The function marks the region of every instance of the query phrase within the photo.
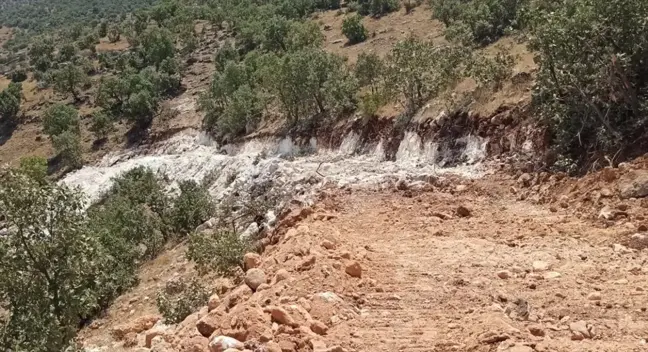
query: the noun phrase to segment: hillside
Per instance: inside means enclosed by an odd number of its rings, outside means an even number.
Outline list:
[[[0,349],[11,351],[226,352],[448,351],[639,351],[647,341],[645,282],[647,178],[644,152],[648,151],[645,64],[648,3],[636,0],[428,0],[299,0],[239,1],[213,0],[107,1],[3,1],[0,16],[0,252]]]

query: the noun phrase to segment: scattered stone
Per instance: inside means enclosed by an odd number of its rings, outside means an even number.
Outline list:
[[[543,337],[545,336],[545,332],[543,328],[541,326],[537,325],[533,325],[528,327],[529,332],[533,335],[539,337]]]
[[[253,292],[251,288],[246,284],[242,284],[227,295],[226,299],[227,307],[231,308],[242,302],[246,300],[251,296]]]
[[[297,269],[302,271],[306,271],[311,269],[315,263],[316,261],[316,257],[312,255],[310,256],[309,256],[303,261],[298,265]]]
[[[337,249],[336,248],[336,244],[331,241],[327,240],[323,240],[325,241],[322,241],[321,246],[326,249],[331,250]]]
[[[273,341],[271,341],[267,343],[265,347],[268,352],[282,352],[281,346],[279,346],[279,344]]]
[[[549,212],[555,213],[559,210],[554,206],[550,206],[549,210],[551,211]]]
[[[210,352],[224,352],[229,349],[236,349],[241,350],[245,348],[243,343],[233,338],[225,336],[217,336],[212,338],[210,342],[208,347]]]
[[[245,282],[252,290],[256,290],[260,285],[266,282],[266,278],[265,273],[263,270],[257,268],[253,268],[253,269],[248,270],[245,277]]]
[[[261,264],[261,258],[259,254],[255,253],[246,253],[244,256],[244,264],[245,270],[249,270],[251,269],[258,268]]]
[[[620,244],[614,244],[613,247],[614,252],[622,254],[627,254],[632,253],[632,250]]]
[[[276,283],[286,280],[290,278],[290,275],[288,271],[284,269],[279,269],[276,273],[274,278],[274,282]]]
[[[439,218],[442,220],[447,220],[452,218],[453,217],[447,214],[442,212],[435,211],[431,213],[431,216]]]
[[[484,344],[493,344],[501,342],[506,340],[510,338],[511,337],[506,334],[493,332],[487,332],[480,334],[478,337],[479,341]]]
[[[543,261],[534,261],[532,265],[533,271],[536,272],[543,272],[548,270],[550,266],[549,265],[549,264]]]
[[[217,330],[221,328],[221,323],[225,320],[226,316],[225,312],[218,310],[213,310],[203,317],[198,320],[195,325],[196,329],[201,335],[205,337],[209,337]]]
[[[130,323],[118,326],[112,329],[111,333],[116,340],[120,340],[124,338],[128,333],[133,332],[137,334],[150,329],[162,318],[156,315],[147,315],[136,319]]]
[[[523,344],[518,343],[514,343],[514,344],[507,346],[502,346],[498,347],[498,351],[505,352],[536,352],[533,348]]]
[[[264,308],[264,312],[271,314],[271,318],[273,322],[274,322],[292,327],[297,327],[298,325],[288,312],[284,309],[280,307],[273,306],[269,306]]]
[[[580,321],[569,324],[569,328],[572,333],[571,339],[576,340],[591,339],[594,335],[593,326],[582,320]]]
[[[355,261],[350,261],[345,267],[345,272],[352,277],[359,278],[361,278],[362,274],[362,268],[359,263]]]
[[[606,205],[601,209],[599,213],[598,218],[608,220],[612,220],[616,217],[616,213],[611,207]]]
[[[464,206],[459,206],[456,210],[456,214],[461,217],[470,217],[471,215],[471,210]]]
[[[550,279],[556,279],[561,277],[562,275],[561,273],[553,271],[552,271],[544,274],[544,278],[549,280]]]
[[[501,279],[509,279],[511,276],[511,272],[507,270],[502,270],[497,272],[496,273],[497,277],[498,277]]]
[[[124,336],[123,341],[123,347],[134,347],[138,345],[138,334],[134,332],[129,332]],[[149,346],[146,347],[150,347],[150,344]]]
[[[256,292],[260,292],[271,288],[271,285],[267,284],[268,283],[264,283],[260,285],[257,288]]]
[[[633,248],[631,249],[641,250],[645,248],[648,248],[648,235],[640,233],[637,233],[632,235],[628,243],[628,247]]]
[[[145,337],[145,347],[150,348],[152,344],[152,340],[156,337],[164,335],[167,329],[166,326],[157,326],[153,328],[146,332]]]
[[[209,298],[207,306],[208,307],[208,311],[210,311],[216,308],[220,303],[220,296],[219,298],[218,294],[214,294],[209,297]]]
[[[518,179],[518,183],[524,187],[529,187],[533,178],[529,173],[523,173]]]
[[[345,251],[340,254],[340,256],[341,258],[346,259],[351,259],[351,253],[349,251]]]
[[[310,324],[310,329],[314,332],[319,335],[326,335],[328,330],[328,326],[322,322],[318,320],[313,320]]]
[[[619,182],[619,189],[621,198],[640,198],[648,196],[648,172],[643,170],[641,171],[635,171],[631,173],[624,179]]]
[[[599,301],[603,298],[602,297],[600,292],[593,292],[589,294],[587,298],[592,301]]]

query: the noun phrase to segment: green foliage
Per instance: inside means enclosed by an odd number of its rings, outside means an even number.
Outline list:
[[[398,0],[357,0],[357,5],[355,5],[359,14],[365,16],[380,17],[388,13],[398,10],[400,6]]]
[[[77,168],[82,166],[83,162],[81,146],[80,135],[76,132],[68,130],[52,137],[52,144],[63,160],[70,168]]]
[[[67,63],[62,65],[59,69],[53,70],[51,73],[51,80],[55,90],[60,93],[72,95],[75,100],[78,100],[79,96],[79,91],[81,88],[89,83],[89,78],[79,65],[72,63]]]
[[[20,166],[16,171],[25,175],[31,179],[36,181],[40,184],[46,183],[46,179],[48,167],[48,163],[46,159],[42,157],[32,156],[28,157],[24,157],[20,159]]]
[[[354,73],[360,85],[364,87],[369,86],[374,94],[378,89],[383,80],[384,76],[385,64],[376,53],[370,53],[368,54],[363,52],[359,54],[354,70]]]
[[[92,115],[92,119],[91,124],[89,130],[94,134],[96,139],[101,140],[105,138],[112,132],[115,130],[112,117],[103,111],[97,111]]]
[[[209,296],[208,292],[198,279],[194,278],[187,282],[187,279],[177,278],[166,283],[164,289],[158,292],[156,300],[158,309],[164,318],[166,323],[171,324],[176,324],[181,322],[188,316],[197,310],[206,303]]]
[[[192,231],[198,226],[210,218],[213,214],[215,210],[215,206],[206,187],[200,185],[194,181],[183,181],[179,183],[180,195],[174,199],[173,205],[169,218],[174,229],[177,233],[186,234]]]
[[[99,25],[97,29],[97,33],[99,37],[99,38],[103,38],[107,36],[108,34],[108,30],[109,28],[108,23],[106,20],[102,20]]]
[[[354,44],[362,42],[367,39],[367,31],[362,22],[362,17],[358,15],[352,15],[347,17],[343,20],[342,27],[342,32],[348,39],[350,44]]]
[[[232,273],[234,269],[242,266],[243,255],[250,250],[250,242],[241,238],[237,233],[228,231],[217,231],[210,233],[194,233],[189,236],[189,242],[187,254],[188,259],[195,261],[198,272],[204,274],[213,271],[222,275],[228,275]]]
[[[458,26],[464,26],[468,27],[473,38],[476,43],[483,45],[491,43],[495,41],[505,34],[507,30],[519,28],[518,16],[529,0],[430,0],[430,5],[433,11],[433,16],[443,22],[449,27]]]
[[[88,231],[88,223],[83,210],[83,204],[80,195],[66,187],[48,183],[41,183],[21,173],[9,171],[3,175],[0,184],[0,207],[3,219],[9,231],[0,238],[0,292],[3,308],[11,313],[1,329],[0,344],[3,350],[46,352],[63,350],[74,336],[80,320],[89,314],[95,306],[97,296],[92,287],[103,268],[97,267],[98,244]]]
[[[107,37],[110,43],[114,43],[118,42],[121,38],[121,34],[120,29],[116,26],[112,25],[114,26],[110,26],[107,32]]]
[[[17,83],[24,82],[27,78],[27,74],[26,70],[20,67],[13,69],[9,74],[9,78],[10,78],[12,82]]]
[[[159,69],[162,63],[169,59],[172,59],[175,55],[175,49],[171,34],[167,29],[154,27],[148,29],[139,37],[140,45],[139,50],[143,58],[143,64],[146,66],[153,66],[157,69]]]
[[[496,89],[500,89],[504,80],[508,79],[511,75],[514,64],[514,59],[507,53],[499,50],[493,58],[482,55],[473,55],[471,66],[468,73],[482,86],[491,85]]]
[[[535,102],[541,115],[551,128],[558,152],[563,160],[572,159],[582,170],[590,166],[612,163],[641,151],[645,146],[646,128],[648,120],[648,107],[646,103],[648,83],[646,60],[648,56],[648,38],[645,34],[648,30],[648,3],[640,0],[576,0],[559,2],[558,6],[547,9],[540,8],[533,15],[532,21],[534,33],[533,47],[538,53],[537,58],[540,68],[534,93]]]
[[[411,115],[430,99],[438,94],[456,80],[460,64],[464,58],[462,51],[450,46],[435,47],[430,43],[421,41],[410,36],[407,40],[397,43],[386,59],[386,88],[390,91],[403,97],[407,116]]]
[[[61,134],[67,131],[70,131],[76,134],[80,134],[78,111],[72,107],[64,104],[55,104],[46,110],[43,116],[43,132],[52,138]]]
[[[0,118],[5,121],[14,122],[19,112],[22,95],[22,85],[19,83],[15,83],[11,82],[9,86],[0,93]]]

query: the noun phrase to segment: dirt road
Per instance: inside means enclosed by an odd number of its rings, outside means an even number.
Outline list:
[[[399,193],[343,195],[327,202],[335,210],[336,218],[329,221],[307,221],[310,232],[324,236],[332,233],[361,262],[364,280],[373,280],[371,287],[347,287],[347,293],[360,298],[358,316],[332,328],[327,339],[332,343],[338,339],[351,350],[360,351],[533,351],[645,351],[648,334],[648,282],[647,253],[612,247],[618,227],[603,228],[595,222],[579,220],[570,215],[568,208],[552,213],[549,208],[515,200],[512,195],[486,181],[479,181],[456,194],[433,192],[408,198]],[[471,214],[457,215],[458,206],[465,206]]]

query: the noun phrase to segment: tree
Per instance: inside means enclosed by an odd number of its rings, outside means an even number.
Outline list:
[[[452,82],[456,79],[459,66],[462,61],[464,52],[451,46],[435,47],[430,43],[421,41],[413,36],[396,44],[388,56],[386,62],[386,85],[388,90],[401,95],[404,99],[404,104],[407,114],[411,115],[428,100],[438,94]]]
[[[46,175],[47,177],[48,163],[45,158],[36,156],[30,156],[28,157],[24,157],[20,159],[20,165],[17,171],[23,174],[36,181],[40,184],[44,184],[47,182]]]
[[[116,26],[110,26],[107,33],[107,36],[110,43],[115,43],[119,41],[121,36],[120,29]]]
[[[350,44],[354,44],[362,42],[367,39],[367,31],[362,23],[362,17],[356,14],[346,17],[343,21],[342,28],[342,32],[348,39]]]
[[[79,122],[79,118],[77,110],[70,106],[63,104],[55,104],[46,110],[43,117],[43,132],[52,138],[68,131],[78,134],[80,133]]]
[[[0,118],[6,121],[14,122],[16,117],[19,112],[22,95],[22,85],[19,83],[15,83],[11,82],[9,86],[0,93]]]
[[[80,137],[79,133],[69,130],[67,130],[59,134],[52,137],[52,142],[54,149],[58,152],[65,164],[72,168],[77,168],[83,165]]]
[[[147,66],[153,66],[157,69],[160,67],[161,63],[167,59],[175,57],[175,47],[172,38],[171,33],[166,29],[154,27],[145,31],[140,38],[140,50],[144,60],[144,64]]]
[[[540,67],[534,94],[534,102],[544,120],[551,129],[557,154],[561,156],[563,170],[573,166],[582,171],[615,163],[645,151],[648,116],[648,67],[645,63],[648,56],[648,39],[645,35],[648,30],[648,3],[640,0],[577,0],[561,3],[557,6],[538,10],[533,14],[532,23],[534,38],[531,47],[537,51],[537,61]],[[582,38],[588,38],[584,44]]]
[[[58,69],[52,72],[51,78],[55,91],[65,94],[71,94],[75,100],[78,100],[79,96],[78,90],[89,82],[87,75],[78,65],[71,63],[64,64]]]
[[[105,139],[114,129],[113,120],[108,114],[103,111],[96,111],[92,116],[92,120],[91,125],[89,129],[94,134],[96,139],[99,140]]]
[[[99,255],[97,243],[87,231],[88,226],[81,196],[65,186],[51,183],[42,184],[22,173],[7,171],[1,176],[0,189],[0,212],[8,230],[0,239],[0,292],[3,307],[11,313],[4,326],[0,343],[4,350],[46,352],[62,351],[74,336],[80,319],[88,315],[94,306],[97,297],[91,287],[99,271],[95,259]]]
[[[99,24],[98,28],[97,29],[97,33],[99,37],[99,38],[103,38],[107,36],[108,34],[108,22],[104,20],[102,20]]]
[[[384,76],[385,65],[378,55],[374,53],[367,53],[363,52],[359,54],[355,67],[355,75],[358,81],[361,86],[369,86],[374,94],[375,93],[381,80]]]
[[[213,214],[215,210],[215,206],[212,200],[207,188],[193,181],[183,181],[179,183],[180,195],[174,199],[173,205],[170,216],[171,222],[175,231],[181,234],[186,234],[193,231],[196,227],[210,218]]]
[[[358,11],[361,15],[369,15],[373,17],[380,17],[385,14],[398,10],[399,6],[399,2],[396,0],[358,0],[357,2],[359,6]]]

